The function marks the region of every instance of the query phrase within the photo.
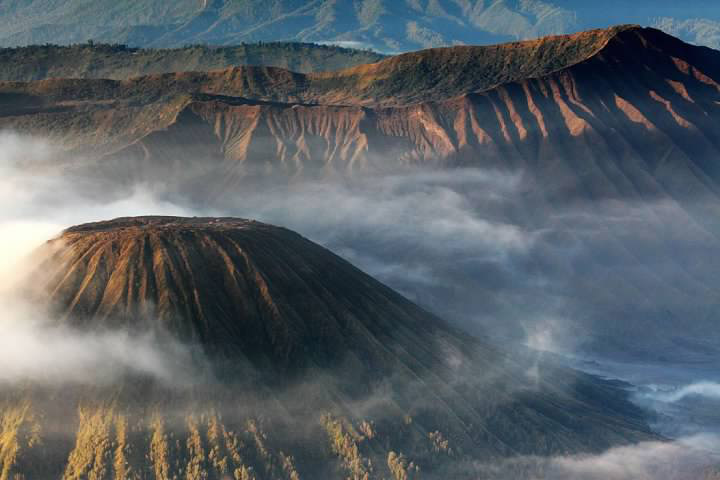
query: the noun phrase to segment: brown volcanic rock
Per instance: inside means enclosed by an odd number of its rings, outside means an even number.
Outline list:
[[[423,50],[395,56],[375,63],[353,67],[337,72],[323,72],[310,75],[311,81],[325,87],[330,91],[325,95],[338,103],[356,103],[355,98],[362,104],[387,106],[435,101],[439,101],[465,93],[483,91],[501,84],[522,79],[540,77],[571,66],[594,56],[619,34],[640,27],[632,25],[622,25],[611,28],[591,30],[569,35],[549,36],[533,40],[486,46],[458,46]]]
[[[50,300],[71,326],[86,328],[111,327],[168,332],[184,341],[198,343],[211,355],[248,357],[256,365],[270,365],[282,370],[312,366],[328,367],[349,358],[378,373],[395,360],[384,345],[391,343],[401,345],[415,356],[431,361],[434,354],[426,340],[449,329],[432,316],[330,252],[291,231],[254,221],[225,218],[138,217],[124,218],[72,227],[44,247],[51,253],[39,269],[48,280],[42,289],[50,294]]]
[[[332,74],[309,76],[266,67],[244,67],[223,71],[147,76],[120,82],[100,80],[49,80],[24,84],[1,84],[2,126],[26,132],[50,135],[73,153],[103,158],[86,169],[92,173],[112,172],[114,178],[164,178],[162,172],[179,165],[193,166],[191,177],[212,179],[231,189],[245,175],[280,173],[289,176],[316,176],[414,164],[479,166],[506,169],[524,168],[545,185],[573,185],[585,195],[597,196],[698,192],[716,194],[718,167],[710,159],[720,155],[720,135],[716,120],[720,106],[720,52],[689,45],[656,30],[631,27],[618,28],[495,47],[457,47],[419,52]],[[189,138],[194,138],[192,150],[187,149]]]
[[[224,376],[198,387],[167,389],[130,377],[108,387],[47,387],[0,390],[0,434],[13,455],[0,455],[2,471],[48,478],[85,478],[90,470],[99,478],[111,478],[110,469],[173,475],[205,469],[216,473],[213,479],[252,463],[263,478],[295,478],[288,473],[297,470],[306,478],[346,478],[348,473],[388,479],[387,460],[401,452],[430,475],[457,472],[456,478],[473,475],[464,462],[521,454],[541,454],[599,450],[618,444],[657,438],[646,425],[643,413],[628,401],[624,386],[545,363],[520,351],[511,358],[482,341],[460,333],[327,250],[286,229],[252,221],[227,218],[136,217],[80,225],[68,229],[37,252],[41,263],[31,278],[35,291],[44,293],[56,309],[58,324],[90,333],[120,328],[129,332],[156,331],[198,344]]]
[[[28,83],[2,81],[0,91],[8,93],[14,92],[38,95],[56,102],[128,99],[133,102],[147,102],[178,94],[206,94],[249,98],[257,100],[300,103],[387,106],[440,100],[469,92],[482,91],[502,83],[545,75],[571,66],[593,56],[618,34],[638,27],[628,25],[567,35],[551,36],[532,41],[516,42],[493,46],[463,46],[431,49],[399,55],[377,62],[337,71],[302,74],[270,66],[242,66],[206,71],[185,71],[142,76],[121,80],[61,78],[50,78]]]
[[[282,171],[290,176],[376,168],[381,164],[434,163],[527,169],[563,197],[567,184],[584,196],[683,194],[689,191],[715,192],[718,184],[711,158],[717,157],[718,53],[688,45],[651,29],[626,29],[616,32],[588,56],[570,56],[581,61],[554,72],[539,70],[538,78],[488,75],[510,83],[488,85],[471,94],[460,77],[428,95],[455,97],[412,105],[418,92],[413,85],[383,106],[365,104],[380,101],[392,84],[375,91],[352,79],[346,93],[322,75],[317,80],[273,68],[144,77],[124,82],[59,80],[2,86],[0,124],[28,132],[49,133],[74,152],[90,152],[102,159],[86,168],[115,180],[160,178],[190,164],[193,175],[216,191],[232,187],[243,175]],[[392,383],[391,401],[381,407],[392,413],[375,442],[362,435],[331,439],[334,445],[354,445],[376,465],[385,465],[389,448],[426,462],[437,456],[429,434],[440,430],[463,460],[518,453],[554,453],[601,449],[615,444],[652,437],[639,411],[627,402],[618,386],[562,369],[546,368],[537,386],[526,376],[527,366],[457,332],[324,249],[287,230],[244,220],[151,218],[117,220],[72,228],[47,246],[53,257],[40,270],[52,299],[66,324],[84,328],[123,326],[169,332],[223,358],[246,358],[263,371],[275,370],[283,379],[288,370],[342,364],[362,389],[382,379]],[[166,447],[146,444],[148,437],[163,443],[162,422],[135,421],[134,468],[148,472],[145,459]],[[20,425],[25,429],[2,434],[28,444],[19,433],[36,431],[34,422],[48,412],[17,404],[3,410],[4,425]],[[107,436],[86,435],[88,458],[107,459],[117,427],[107,426]],[[288,452],[298,458],[326,458],[328,447],[315,441],[296,448],[277,447],[277,466]],[[175,435],[181,445],[203,445],[194,425]],[[178,446],[171,470],[179,475],[192,456]],[[334,389],[327,393],[351,414],[353,404]],[[456,372],[448,362],[448,351],[459,356],[466,371]],[[29,465],[35,450],[29,448],[18,456]],[[351,418],[348,423],[361,432],[363,418]],[[227,431],[244,432],[243,427],[228,424]],[[80,422],[96,420],[82,411]],[[208,452],[216,435],[207,433]],[[426,69],[406,70],[408,78]],[[310,478],[328,478],[306,469]],[[308,104],[321,100],[344,105]],[[494,372],[489,380],[476,373]]]

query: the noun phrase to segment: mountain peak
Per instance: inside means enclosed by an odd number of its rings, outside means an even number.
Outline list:
[[[222,358],[246,358],[255,365],[278,370],[330,365],[348,357],[361,357],[377,371],[382,371],[388,362],[377,336],[393,337],[410,349],[415,345],[428,345],[422,336],[443,328],[444,324],[332,253],[287,229],[249,220],[233,218],[192,218],[150,216],[121,218],[71,227],[46,247],[51,253],[38,271],[47,279],[44,289],[63,318],[73,326],[85,328],[125,328],[166,332],[181,340],[199,344],[208,354]]]
[[[571,66],[588,59],[603,49],[611,39],[623,32],[643,29],[638,25],[619,25],[610,28],[590,30],[572,34],[547,36],[539,39],[483,46],[459,46],[432,48],[393,56],[375,63],[353,67],[337,72],[323,72],[309,75],[318,83],[325,80],[351,87],[359,98],[381,99],[385,103],[409,103],[432,100],[440,100],[466,92],[483,91],[498,85],[523,79],[540,77]]]
[[[110,231],[118,232],[130,229],[137,229],[146,231],[171,230],[188,230],[192,229],[203,230],[223,230],[246,227],[261,224],[257,221],[230,217],[188,217],[166,216],[140,216],[136,217],[121,217],[111,220],[87,223],[70,227],[64,230],[65,235],[94,233]]]

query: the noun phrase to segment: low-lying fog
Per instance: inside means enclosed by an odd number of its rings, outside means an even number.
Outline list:
[[[542,190],[521,175],[471,169],[435,171],[410,171],[377,177],[244,187],[224,194],[211,204],[188,204],[185,192],[174,191],[172,177],[162,184],[115,187],[110,179],[105,183],[58,173],[52,165],[53,152],[46,142],[5,133],[0,138],[0,287],[6,292],[22,273],[17,260],[69,225],[130,215],[239,216],[286,226],[327,247],[430,310],[476,334],[487,335],[503,343],[523,344],[586,370],[632,382],[636,401],[655,412],[657,429],[676,440],[615,449],[598,456],[522,460],[542,463],[549,478],[599,479],[676,478],[704,463],[720,462],[720,373],[720,334],[715,317],[720,279],[719,219],[698,219],[696,205],[718,199],[610,199],[549,205],[543,201]],[[182,361],[183,349],[155,350],[151,339],[130,339],[120,331],[91,334],[54,329],[19,305],[3,294],[3,319],[0,323],[0,384],[24,378],[47,378],[50,367],[55,378],[72,380],[71,371],[87,376],[79,365],[98,362],[110,371],[114,365],[163,378],[172,378],[172,366]],[[479,471],[494,471],[501,477],[519,466],[510,465],[467,465]],[[84,352],[82,358],[70,354],[78,349]]]

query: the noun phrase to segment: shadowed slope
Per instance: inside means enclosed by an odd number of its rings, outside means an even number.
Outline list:
[[[73,326],[87,328],[105,327],[139,329],[148,327],[171,333],[182,340],[201,344],[209,354],[223,356],[245,355],[255,362],[281,369],[300,369],[311,365],[330,367],[347,355],[363,365],[363,369],[381,374],[393,356],[387,345],[401,345],[423,362],[432,362],[432,350],[426,341],[446,328],[430,315],[333,254],[291,231],[252,221],[229,219],[190,219],[167,217],[140,217],[114,220],[70,228],[58,239],[46,245],[51,250],[60,247],[40,268],[49,280],[45,288],[51,295],[51,301],[60,307],[60,314]]]
[[[430,49],[391,57],[381,61],[334,72],[299,74],[268,66],[242,66],[206,72],[201,71],[159,74],[121,81],[107,81],[89,78],[82,81],[50,78],[24,86],[19,83],[3,82],[0,92],[18,90],[41,95],[55,101],[71,98],[77,101],[94,101],[119,97],[137,102],[156,101],[173,95],[200,93],[273,101],[330,104],[392,105],[439,100],[469,92],[485,90],[499,84],[530,77],[538,77],[565,68],[592,57],[619,33],[639,28],[630,25],[492,46],[465,46]]]
[[[460,333],[323,248],[286,229],[247,220],[219,218],[136,217],[71,227],[36,253],[42,262],[30,278],[36,292],[49,294],[57,324],[87,332],[123,330],[130,333],[151,330],[199,345],[222,380],[189,387],[168,388],[130,377],[112,387],[65,387],[61,396],[52,388],[6,389],[0,399],[4,442],[19,451],[0,462],[10,472],[35,472],[29,466],[37,454],[53,459],[42,464],[43,472],[64,471],[66,478],[80,478],[93,468],[103,472],[97,478],[109,478],[112,468],[103,462],[112,445],[124,445],[126,462],[137,472],[161,467],[179,473],[191,462],[209,470],[228,444],[207,455],[196,446],[217,441],[217,428],[243,435],[257,431],[256,415],[266,419],[278,442],[253,461],[274,463],[259,478],[289,478],[276,463],[289,451],[292,469],[316,478],[336,477],[340,472],[369,473],[371,478],[387,477],[386,465],[392,455],[405,454],[426,472],[448,472],[463,468],[463,460],[520,454],[598,450],[617,444],[653,438],[639,410],[628,402],[623,386],[548,364],[521,352],[513,359],[481,341]],[[159,446],[165,436],[157,430],[172,431],[190,447]],[[47,419],[73,419],[67,436],[58,435]],[[242,468],[242,455],[227,455],[227,462]],[[27,441],[28,428],[38,441]],[[160,447],[167,457],[156,458]],[[218,426],[206,424],[213,417]]]
[[[339,72],[306,76],[271,67],[242,67],[221,71],[155,75],[122,81],[96,80],[49,80],[27,83],[5,83],[0,86],[1,126],[25,132],[51,136],[73,153],[105,157],[99,166],[93,162],[90,173],[102,174],[109,167],[114,176],[136,175],[152,180],[152,169],[164,170],[167,161],[186,165],[193,177],[212,175],[231,188],[234,180],[250,174],[282,173],[289,176],[323,175],[413,164],[458,165],[514,169],[527,168],[544,178],[548,169],[559,174],[557,184],[570,184],[577,171],[590,171],[592,183],[613,183],[599,187],[607,192],[652,188],[652,177],[663,176],[664,168],[677,169],[712,190],[717,171],[710,159],[718,154],[720,142],[714,119],[720,107],[720,53],[704,48],[691,46],[658,31],[633,27],[618,28],[494,47],[459,47],[422,51]],[[189,154],[173,148],[191,133],[198,138]]]

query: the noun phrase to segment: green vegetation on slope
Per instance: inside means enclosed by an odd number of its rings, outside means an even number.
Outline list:
[[[299,72],[331,71],[379,61],[385,57],[375,52],[308,43],[277,42],[245,44],[229,47],[212,47],[196,45],[173,49],[139,49],[117,44],[98,44],[88,43],[69,46],[47,45],[0,49],[0,81],[29,81],[50,78],[96,78],[125,79],[136,76],[174,72],[217,70],[240,65],[273,66]]]

